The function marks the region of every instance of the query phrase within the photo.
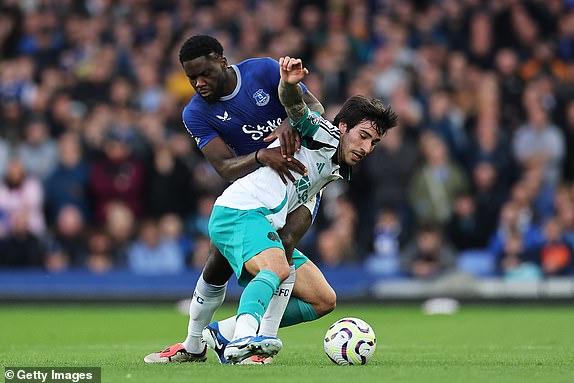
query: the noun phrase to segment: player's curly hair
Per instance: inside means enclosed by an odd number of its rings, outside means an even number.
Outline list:
[[[387,131],[396,126],[398,122],[398,115],[392,110],[390,106],[386,106],[382,101],[374,97],[370,98],[365,96],[357,95],[349,98],[344,104],[339,112],[335,117],[333,125],[338,126],[340,121],[347,123],[347,130],[351,129],[361,122],[366,120],[373,122],[373,127],[381,136],[385,135]]]
[[[179,51],[179,60],[181,64],[199,57],[209,55],[211,52],[221,56],[223,55],[223,48],[219,41],[212,36],[204,35],[194,35],[185,41]]]

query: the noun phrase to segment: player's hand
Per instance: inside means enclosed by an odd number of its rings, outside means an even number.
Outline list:
[[[281,78],[285,83],[292,84],[296,84],[302,80],[309,72],[307,68],[303,67],[301,59],[292,58],[288,56],[280,57],[279,61]]]
[[[288,161],[292,161],[293,155],[295,152],[300,150],[301,144],[300,137],[296,129],[292,127],[288,119],[286,119],[275,130],[264,139],[265,142],[271,142],[278,138],[280,143],[280,147],[282,156]]]
[[[281,153],[281,148],[277,147],[260,149],[258,153],[258,159],[267,166],[276,171],[279,175],[283,183],[287,185],[287,179],[294,183],[296,180],[291,171],[299,173],[303,175],[307,175],[307,170],[303,163],[293,157],[290,162],[286,160]]]

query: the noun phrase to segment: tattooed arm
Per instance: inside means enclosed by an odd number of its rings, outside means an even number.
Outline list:
[[[303,92],[298,83],[308,74],[308,70],[304,68],[301,60],[292,58],[286,56],[279,59],[281,74],[281,78],[278,89],[279,98],[285,109],[290,120],[294,123],[304,117],[307,112],[308,107],[303,98]]]

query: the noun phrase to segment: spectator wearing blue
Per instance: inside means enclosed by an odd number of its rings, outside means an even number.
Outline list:
[[[137,274],[148,275],[158,275],[175,274],[184,271],[185,267],[184,258],[183,254],[175,241],[163,239],[160,235],[156,221],[147,220],[142,223],[139,232],[139,237],[131,246],[128,251],[128,266],[131,271]]]
[[[83,160],[82,149],[79,137],[75,132],[68,132],[60,136],[58,143],[58,152],[59,160],[57,165],[53,172],[48,176],[44,183],[46,208],[49,222],[55,222],[56,218],[64,206],[71,205],[76,207],[81,213],[82,217],[85,222],[89,222],[92,217],[88,199],[89,164]]]
[[[44,120],[37,118],[33,118],[25,125],[25,140],[16,147],[16,153],[21,160],[27,172],[38,179],[43,180],[54,170],[58,162],[58,144],[49,136],[49,128]]]

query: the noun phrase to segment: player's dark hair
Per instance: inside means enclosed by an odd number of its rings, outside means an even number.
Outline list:
[[[373,128],[381,135],[385,135],[388,130],[396,126],[398,122],[398,115],[392,110],[390,106],[386,106],[383,102],[376,98],[369,98],[361,95],[351,97],[346,101],[337,115],[334,120],[334,125],[338,126],[341,121],[347,124],[347,130],[351,129],[363,121],[367,120],[373,122]]]
[[[223,48],[219,41],[213,37],[206,35],[194,35],[185,41],[179,51],[179,60],[181,64],[199,57],[208,55],[212,53],[222,56],[223,54]]]

